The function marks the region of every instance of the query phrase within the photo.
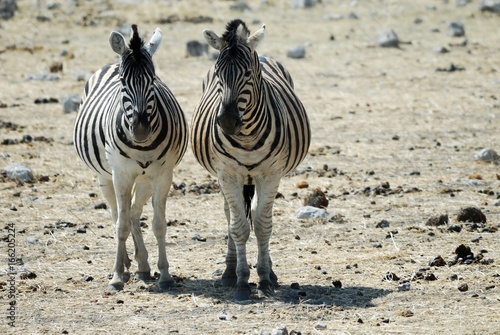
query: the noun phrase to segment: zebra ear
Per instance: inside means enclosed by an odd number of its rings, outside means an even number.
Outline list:
[[[128,47],[124,37],[119,32],[113,31],[110,36],[109,40],[112,50],[121,56],[128,50]]]
[[[147,50],[151,56],[155,53],[157,49],[160,44],[162,37],[162,33],[160,28],[156,28],[156,29],[147,46],[146,47]]]
[[[216,33],[211,30],[204,30],[203,33],[204,36],[209,45],[213,47],[214,49],[219,50],[220,50],[222,46],[222,42],[220,38]]]
[[[260,42],[264,39],[265,33],[265,23],[264,25],[247,39],[248,46],[253,50],[255,50],[255,49]]]

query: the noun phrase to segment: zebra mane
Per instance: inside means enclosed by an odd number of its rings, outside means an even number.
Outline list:
[[[144,56],[143,52],[142,51],[142,47],[144,46],[144,42],[139,35],[138,30],[138,28],[136,24],[131,25],[132,31],[132,35],[129,44],[129,48],[131,49],[135,59],[137,61],[141,60]]]
[[[246,25],[241,19],[236,19],[229,22],[226,26],[226,32],[222,35],[222,39],[227,43],[228,48],[231,55],[234,55],[240,42],[241,42],[243,37],[246,40],[250,33]]]

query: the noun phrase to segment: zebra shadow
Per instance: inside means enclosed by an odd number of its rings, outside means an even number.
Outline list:
[[[311,285],[301,285],[280,283],[280,287],[276,288],[274,297],[259,297],[256,283],[250,283],[253,293],[251,300],[238,303],[245,304],[260,303],[266,301],[270,301],[281,302],[289,304],[302,304],[318,306],[331,307],[335,306],[348,308],[352,307],[365,308],[376,307],[374,300],[388,295],[394,291],[380,288],[358,286],[339,288],[333,286]],[[176,285],[170,290],[161,294],[183,295],[190,294],[188,295],[200,296],[224,303],[235,303],[232,294],[234,289],[221,286],[220,280],[181,278],[175,277]]]

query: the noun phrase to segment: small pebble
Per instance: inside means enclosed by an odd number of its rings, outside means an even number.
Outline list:
[[[78,227],[77,229],[77,233],[85,233],[87,232],[85,227]]]
[[[380,34],[378,42],[379,46],[384,47],[399,47],[399,40],[394,30],[390,29],[385,29]]]
[[[19,182],[30,182],[34,181],[34,177],[31,169],[27,166],[23,164],[19,163],[8,164],[3,170],[2,173],[7,179],[7,180]]]
[[[208,54],[208,44],[206,43],[202,43],[196,40],[192,40],[187,42],[186,46],[187,54],[190,56],[197,57]]]
[[[457,20],[450,22],[447,29],[447,34],[452,37],[461,37],[465,35],[465,29],[463,23]]]
[[[317,330],[322,330],[327,329],[327,325],[323,322],[320,321],[313,327]]]
[[[305,53],[306,53],[305,47],[301,45],[297,45],[297,46],[290,48],[287,52],[287,57],[294,59],[300,59],[305,57]]]
[[[469,287],[468,289],[468,284],[464,283],[460,285],[459,284],[458,289],[459,291],[464,292],[468,291]]]

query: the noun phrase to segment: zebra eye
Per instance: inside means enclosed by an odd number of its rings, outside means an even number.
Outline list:
[[[252,73],[252,71],[251,70],[247,70],[244,75],[246,77],[250,77]]]

